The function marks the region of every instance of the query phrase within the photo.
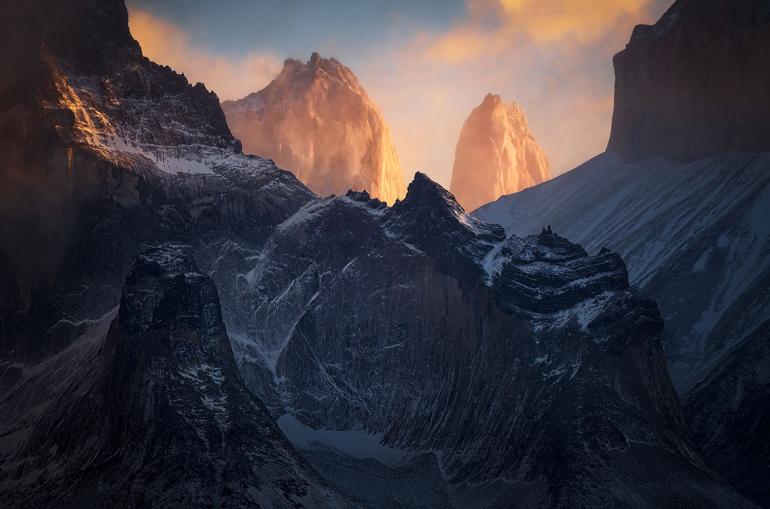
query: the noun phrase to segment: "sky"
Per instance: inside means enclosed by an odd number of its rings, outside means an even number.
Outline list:
[[[526,112],[533,134],[550,158],[554,176],[571,169],[604,150],[609,136],[613,99],[612,56],[625,46],[635,24],[656,22],[672,0],[218,0],[128,0],[131,30],[149,58],[185,73],[192,82],[202,81],[223,100],[240,98],[265,86],[280,71],[284,58],[306,59],[316,50],[324,57],[335,57],[353,70],[372,99],[378,104],[394,138],[407,183],[415,171],[423,171],[445,186],[449,185],[456,143],[464,120],[488,93],[500,94],[506,102],[517,102]]]

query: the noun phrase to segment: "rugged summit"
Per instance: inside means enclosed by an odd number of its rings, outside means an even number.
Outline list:
[[[628,264],[631,282],[656,299],[666,324],[663,339],[672,378],[684,402],[690,424],[715,467],[746,494],[768,505],[767,443],[764,423],[770,406],[768,367],[770,360],[770,256],[770,230],[767,219],[770,215],[770,154],[729,154],[681,165],[662,159],[650,159],[625,164],[616,154],[605,154],[539,187],[508,196],[475,212],[479,219],[501,223],[509,234],[526,235],[537,231],[546,222],[595,252],[606,246],[619,253]]]
[[[485,224],[467,215],[448,192],[418,173],[405,199],[390,209],[362,192],[311,202],[277,229],[251,271],[240,276],[239,317],[232,326],[237,335],[236,355],[244,372],[272,393],[275,414],[288,413],[279,422],[296,419],[309,428],[355,434],[365,431],[404,455],[435,454],[452,500],[461,507],[562,507],[637,504],[746,505],[709,471],[693,446],[668,375],[659,336],[662,326],[657,307],[629,287],[625,266],[618,256],[605,250],[594,257],[547,229],[535,236],[505,239],[499,227]],[[646,483],[632,482],[641,475]]]
[[[765,0],[678,0],[656,24],[636,26],[627,48],[615,56],[615,106],[608,150],[629,161],[651,156],[663,156],[680,162],[731,151],[748,152],[770,152],[770,101],[767,91],[770,86],[770,8]]]
[[[504,103],[498,95],[488,94],[480,105],[474,109],[464,123],[457,145],[450,189],[465,209],[473,210],[504,195],[510,194],[543,182],[549,178],[550,166],[548,159],[531,134],[524,113],[516,103]]]
[[[229,233],[229,241],[245,238],[257,244],[278,224],[313,196],[290,174],[277,169],[271,161],[242,155],[239,143],[230,133],[216,97],[200,84],[191,86],[183,76],[145,59],[127,29],[127,12],[121,0],[100,1],[80,0],[73,2],[12,2],[10,16],[2,16],[0,53],[21,61],[13,73],[4,73],[0,95],[0,274],[3,283],[0,301],[3,340],[31,353],[61,312],[76,320],[99,317],[118,303],[124,275],[143,242],[189,238],[215,252]],[[41,329],[28,341],[22,332],[26,326]],[[66,298],[69,290],[83,283],[78,299]]]
[[[628,48],[616,57],[616,105],[609,151],[544,185],[503,198],[476,211],[477,218],[503,225],[509,234],[528,235],[547,222],[594,253],[605,246],[620,253],[628,265],[631,281],[658,302],[666,325],[663,338],[673,380],[682,398],[687,419],[710,464],[744,494],[764,506],[770,506],[767,427],[770,404],[770,335],[770,230],[767,219],[770,215],[770,105],[766,91],[770,78],[770,5],[761,0],[678,0],[654,27],[637,27]]]
[[[240,507],[251,505],[278,507],[319,506],[343,507],[346,503],[309,468],[287,442],[261,402],[248,392],[239,376],[221,314],[216,288],[176,246],[150,249],[139,256],[128,278],[119,307],[86,330],[85,337],[45,363],[45,367],[3,396],[2,407],[6,416],[31,400],[38,406],[36,422],[13,433],[26,438],[0,472],[0,491],[5,502],[18,507],[50,505],[130,506],[133,500],[145,505],[175,507]],[[58,371],[70,374],[59,387],[47,380]]]
[[[14,64],[0,79],[0,439],[0,499],[16,507],[107,505],[212,506],[255,504],[288,507],[345,504],[292,449],[261,404],[244,389],[232,357],[214,284],[186,258],[166,250],[149,251],[131,268],[145,246],[174,242],[189,244],[189,254],[214,277],[261,246],[274,228],[314,196],[300,182],[265,159],[244,156],[228,128],[217,97],[199,84],[192,87],[183,76],[145,59],[129,32],[123,0],[10,2],[0,19],[0,52]]]
[[[217,97],[172,71],[146,60],[127,29],[122,0],[12,1],[0,24],[0,53],[19,65],[18,71],[0,76],[0,499],[16,506],[262,506],[285,507],[363,506],[556,507],[630,505],[749,506],[705,466],[685,424],[664,365],[657,307],[629,286],[625,264],[605,249],[592,255],[547,229],[526,238],[506,237],[501,229],[467,215],[450,193],[418,174],[405,199],[390,208],[364,191],[319,200],[291,174],[260,157],[244,156],[227,127]],[[315,467],[299,456],[278,430],[274,418]],[[341,451],[347,445],[377,452]]]
[[[303,182],[319,195],[341,194],[350,189],[365,190],[375,197],[390,203],[404,196],[405,186],[400,163],[387,126],[379,110],[358,81],[352,71],[333,58],[327,60],[314,53],[307,63],[292,59],[286,60],[282,71],[266,88],[237,101],[228,101],[222,104],[229,124],[235,135],[243,141],[245,151],[274,159],[279,166],[290,169]]]

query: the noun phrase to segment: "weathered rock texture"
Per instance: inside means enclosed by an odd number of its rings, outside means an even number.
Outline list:
[[[245,151],[274,159],[278,165],[291,171],[305,184],[320,195],[340,194],[350,189],[368,191],[371,195],[389,203],[404,196],[405,185],[399,160],[388,129],[378,108],[368,96],[352,71],[334,59],[323,59],[315,52],[307,63],[288,58],[278,77],[265,88],[238,101],[228,101],[222,105],[233,133],[243,141]]]
[[[767,438],[770,427],[770,320],[766,320],[738,345],[686,395],[684,402],[687,415],[691,416],[690,423],[696,439],[701,443],[709,460],[738,490],[765,507],[770,506],[770,443]],[[770,277],[765,280],[765,291],[770,287]]]
[[[434,451],[459,507],[606,507],[616,505],[752,505],[736,496],[711,473],[693,446],[668,375],[659,336],[662,325],[656,306],[629,287],[625,266],[618,256],[605,250],[593,256],[548,230],[527,238],[505,237],[501,229],[469,217],[448,192],[418,173],[405,199],[391,208],[361,192],[310,203],[278,228],[238,289],[241,320],[232,324],[240,339],[235,353],[244,372],[266,371],[258,388],[274,392],[275,412],[290,412],[311,428],[365,431],[383,436],[387,445],[413,452]]]
[[[678,0],[656,25],[637,27],[627,49],[616,56],[616,103],[609,152],[544,185],[507,197],[476,211],[477,218],[502,224],[510,234],[528,234],[547,222],[593,251],[606,246],[620,253],[628,265],[632,282],[658,301],[665,322],[664,343],[673,380],[684,402],[687,419],[712,466],[744,494],[766,507],[770,505],[767,433],[770,398],[769,338],[770,316],[770,152],[770,101],[767,92],[770,76],[770,3],[759,0]]]
[[[65,506],[95,506],[234,507],[257,506],[284,507],[343,505],[349,502],[336,496],[293,450],[261,402],[248,391],[240,379],[222,318],[216,287],[177,247],[162,247],[149,250],[140,255],[128,277],[119,308],[104,317],[80,339],[3,396],[4,411],[16,412],[19,405],[35,403],[39,414],[27,440],[13,456],[13,469],[6,463],[0,473],[2,500],[14,507]],[[64,373],[60,387],[50,387],[46,379]],[[56,394],[52,401],[46,401],[46,388]]]
[[[606,247],[619,252],[628,265],[631,282],[656,299],[666,324],[663,335],[667,358],[675,384],[685,403],[689,421],[717,470],[747,494],[766,505],[768,484],[766,434],[757,423],[762,423],[770,404],[767,345],[770,316],[770,229],[767,220],[770,214],[770,154],[730,154],[682,164],[657,158],[627,163],[609,152],[543,185],[499,200],[476,211],[478,218],[502,224],[508,233],[524,235],[537,231],[544,222],[584,244],[591,253]]]
[[[654,26],[641,25],[636,27],[627,48],[615,56],[615,105],[612,128],[608,149],[628,161],[651,156],[663,156],[683,162],[730,151],[755,152],[770,151],[770,65],[770,8],[765,0],[678,0]]]
[[[537,143],[529,129],[524,113],[516,103],[504,103],[498,95],[488,94],[480,105],[474,109],[464,124],[457,144],[450,190],[465,209],[473,210],[504,195],[510,194],[546,181],[550,174],[550,165],[546,155]]]
[[[305,186],[268,160],[244,156],[228,128],[216,96],[171,70],[146,60],[128,30],[128,14],[122,0],[17,1],[3,6],[0,21],[0,53],[10,64],[0,79],[0,476],[0,500],[9,507],[114,506],[335,506],[346,503],[294,452],[260,402],[245,390],[234,364],[214,284],[183,257],[160,250],[141,256],[123,291],[133,263],[145,246],[167,242],[184,243],[209,274],[219,276],[221,267],[245,258],[244,252],[258,249],[276,226],[314,196]]]

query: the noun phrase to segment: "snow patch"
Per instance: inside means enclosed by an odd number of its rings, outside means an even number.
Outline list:
[[[709,248],[701,254],[701,256],[697,259],[692,268],[692,273],[705,272],[708,262],[712,250],[713,249]]]
[[[389,466],[394,466],[400,463],[408,456],[405,451],[383,445],[381,435],[373,434],[360,430],[335,430],[313,429],[303,424],[294,416],[290,414],[283,414],[277,421],[279,427],[294,446],[300,449],[307,449],[314,443],[330,446],[354,458],[363,459],[371,458]]]

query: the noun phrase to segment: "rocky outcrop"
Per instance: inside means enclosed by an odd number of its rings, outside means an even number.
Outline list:
[[[404,201],[391,208],[361,192],[312,202],[278,228],[252,270],[242,276],[240,322],[233,323],[239,339],[236,354],[244,370],[265,370],[279,405],[273,412],[291,414],[311,428],[367,432],[382,437],[386,445],[409,452],[433,451],[456,501],[460,506],[551,507],[651,504],[747,505],[711,473],[693,446],[668,375],[659,336],[663,325],[656,307],[629,287],[625,266],[618,256],[606,251],[593,256],[547,229],[529,238],[504,237],[500,229],[469,217],[448,192],[418,173]]]
[[[547,221],[593,251],[606,246],[620,253],[629,266],[631,281],[657,300],[666,323],[664,342],[673,379],[684,401],[687,418],[711,464],[741,492],[761,504],[768,505],[768,449],[764,445],[768,417],[767,324],[770,319],[770,258],[770,235],[765,218],[770,214],[770,156],[770,104],[766,90],[770,82],[770,11],[766,2],[757,0],[678,0],[654,26],[637,26],[626,49],[615,57],[616,87],[612,133],[607,153],[545,185],[504,198],[475,212],[480,219],[502,223],[508,233],[528,234]]]
[[[352,71],[334,59],[323,59],[315,52],[307,63],[291,59],[287,60],[281,73],[264,89],[238,101],[228,101],[222,104],[229,124],[235,135],[242,141],[247,152],[272,158],[278,165],[291,171],[312,190],[320,195],[339,194],[351,189],[368,191],[370,195],[390,203],[404,196],[405,186],[399,160],[388,129],[378,108],[368,96]]]
[[[14,2],[2,20],[0,53],[24,60],[13,73],[4,73],[0,95],[0,262],[8,279],[3,288],[11,289],[0,312],[2,343],[19,357],[46,355],[64,344],[50,339],[49,327],[65,315],[76,320],[99,317],[117,305],[126,270],[144,242],[175,240],[205,245],[206,256],[213,260],[222,243],[243,241],[257,247],[277,225],[313,196],[290,174],[277,169],[271,161],[241,154],[238,141],[229,133],[218,99],[201,85],[191,86],[183,76],[145,59],[128,32],[126,7],[118,0],[99,2],[80,0],[76,2]],[[78,300],[67,297],[79,284]]]
[[[191,86],[183,76],[145,59],[128,32],[126,7],[121,0],[11,2],[0,18],[0,53],[19,65],[0,77],[0,437],[0,499],[14,507],[62,506],[152,506],[332,505],[345,502],[296,455],[262,405],[243,388],[234,364],[214,285],[186,258],[165,250],[147,252],[131,267],[145,246],[171,242],[189,245],[189,255],[231,295],[223,269],[244,262],[244,253],[257,251],[276,227],[314,196],[304,185],[266,159],[243,155],[227,126],[217,98],[202,85]]]
[[[766,91],[770,85],[770,67],[766,64],[770,56],[770,10],[764,0],[678,0],[654,26],[637,26],[627,47],[615,57],[615,106],[608,150],[629,161],[651,156],[662,156],[681,162],[732,151],[757,153],[770,151],[770,100]]]
[[[550,175],[550,165],[547,157],[535,140],[529,129],[525,115],[516,103],[507,104],[497,95],[488,94],[480,105],[474,109],[464,124],[457,144],[450,190],[465,209],[473,210],[504,195],[510,194],[546,181]]]
[[[60,387],[50,383],[51,371],[41,370],[3,396],[3,411],[13,411],[29,397],[37,400],[43,387],[50,392],[48,401],[39,401],[38,415],[13,432],[21,438],[11,458],[5,457],[0,475],[2,499],[15,507],[59,505],[70,506],[97,506],[242,507],[246,505],[280,507],[339,507],[351,502],[337,496],[289,445],[262,403],[247,391],[239,376],[221,314],[216,287],[176,246],[150,249],[139,256],[126,282],[119,309],[108,314],[88,337],[46,364],[49,369],[71,371]]]
[[[731,154],[681,165],[661,159],[651,159],[628,164],[613,154],[603,154],[576,169],[541,186],[499,200],[476,211],[475,215],[482,220],[501,224],[508,234],[527,235],[538,231],[542,224],[548,224],[583,245],[591,253],[607,247],[620,254],[628,266],[631,282],[657,301],[665,321],[664,342],[673,380],[681,394],[689,390],[699,377],[727,351],[742,342],[763,320],[770,319],[770,303],[766,292],[770,261],[764,254],[770,247],[770,233],[762,219],[770,210],[770,175],[766,170],[770,162],[769,155]]]
[[[628,265],[631,282],[657,301],[665,322],[663,341],[672,378],[686,406],[686,416],[714,467],[746,495],[766,505],[768,480],[767,450],[763,445],[769,382],[765,371],[767,322],[770,318],[770,232],[766,218],[770,216],[770,154],[726,154],[684,164],[655,158],[628,163],[608,152],[541,186],[501,199],[474,212],[478,218],[503,225],[508,234],[528,235],[547,223],[595,253],[605,246],[619,253]]]

